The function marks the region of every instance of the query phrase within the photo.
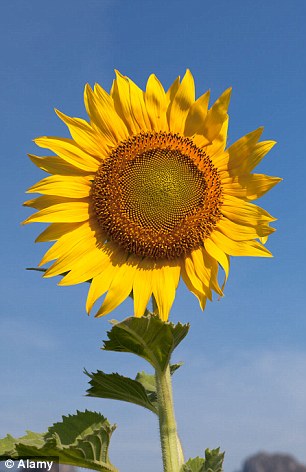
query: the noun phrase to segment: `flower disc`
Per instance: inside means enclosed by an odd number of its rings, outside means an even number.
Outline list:
[[[107,160],[103,162],[96,174],[93,186],[94,209],[101,228],[113,240],[129,252],[144,257],[173,259],[197,247],[210,233],[220,217],[221,189],[218,173],[208,156],[194,145],[191,140],[169,133],[147,133],[134,136],[116,148]]]

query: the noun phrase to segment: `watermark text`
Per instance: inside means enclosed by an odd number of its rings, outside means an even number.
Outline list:
[[[28,470],[32,469],[33,471],[38,470],[41,472],[58,472],[59,470],[58,464],[59,462],[58,458],[50,457],[37,457],[17,458],[19,459],[11,458],[4,458],[7,460],[3,460],[0,456],[0,464],[3,463],[6,469],[13,469],[12,472],[16,470],[17,471],[21,472],[24,470],[28,471]]]

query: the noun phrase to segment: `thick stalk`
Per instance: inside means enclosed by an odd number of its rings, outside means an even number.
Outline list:
[[[171,378],[169,364],[164,372],[155,371],[159,419],[160,437],[161,443],[164,472],[179,472],[181,467],[184,463],[184,459],[180,441],[178,437],[174,411]]]

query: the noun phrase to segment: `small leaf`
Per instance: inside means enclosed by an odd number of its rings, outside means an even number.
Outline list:
[[[224,453],[220,453],[220,448],[212,450],[208,449],[205,450],[205,458],[196,457],[188,460],[181,468],[181,472],[222,472],[223,470]]]
[[[157,407],[151,400],[143,384],[138,379],[134,380],[120,375],[116,373],[109,374],[99,371],[91,374],[86,371],[85,372],[91,379],[90,383],[91,388],[87,390],[87,395],[94,397],[107,398],[129,402],[144,407],[157,414]]]
[[[142,372],[137,373],[136,380],[141,383],[146,390],[147,391],[152,392],[156,392],[156,384],[155,375],[149,374],[144,371],[140,371]]]
[[[187,334],[190,326],[179,323],[175,325],[171,323],[163,321],[153,314],[139,318],[131,317],[121,322],[113,322],[112,330],[107,333],[109,340],[104,341],[103,349],[108,351],[125,352],[133,353],[145,359],[156,369],[163,371],[169,363],[170,357],[174,350]]]
[[[175,371],[179,369],[183,364],[183,362],[178,362],[180,363],[171,364],[170,367],[170,374],[173,375]]]
[[[203,470],[203,466],[205,462],[205,459],[203,458],[197,457],[195,458],[189,459],[183,466],[181,470],[181,472],[202,472]]]
[[[223,470],[223,464],[225,453],[220,453],[220,448],[217,448],[212,450],[208,449],[205,450],[205,463],[204,465],[203,472],[222,472]]]
[[[156,409],[157,410],[158,410],[157,399],[156,386],[156,382],[155,375],[149,374],[143,371],[137,374],[136,379],[136,380],[142,384],[146,391],[146,393],[150,401],[155,405]],[[179,363],[175,364],[171,364],[170,366],[170,370],[171,376],[180,366],[181,368],[182,363]]]
[[[86,411],[63,417],[62,422],[56,423],[44,434],[29,432],[24,436],[20,438],[14,438],[10,435],[0,440],[0,455],[7,456],[17,459],[27,456],[46,457],[58,457],[60,463],[78,467],[82,467],[103,472],[119,472],[110,462],[108,455],[108,450],[110,439],[115,427],[110,424],[107,419],[100,414],[95,412]]]
[[[145,373],[147,372],[141,371],[143,372],[138,373],[136,377],[136,380],[142,384],[150,401],[155,407],[157,412],[158,412],[157,396],[156,389],[156,384],[155,375],[149,374]]]

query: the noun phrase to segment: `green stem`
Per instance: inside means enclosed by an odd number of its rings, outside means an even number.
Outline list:
[[[179,472],[181,467],[184,463],[184,459],[180,441],[178,437],[174,411],[171,377],[169,365],[163,372],[155,370],[158,407],[160,435],[164,472]]]

